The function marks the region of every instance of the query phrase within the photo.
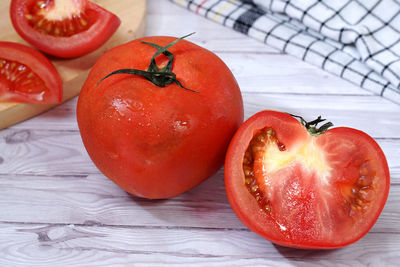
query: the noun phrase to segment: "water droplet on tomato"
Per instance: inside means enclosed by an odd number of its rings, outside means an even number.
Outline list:
[[[173,122],[173,128],[175,131],[182,132],[188,129],[189,125],[189,123],[187,121],[177,120]]]

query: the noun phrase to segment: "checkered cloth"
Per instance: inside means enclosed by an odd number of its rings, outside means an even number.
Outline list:
[[[384,96],[396,103],[400,103],[400,3],[394,0],[170,0],[194,12],[263,42],[289,54],[293,55],[322,68],[354,83],[378,95]]]

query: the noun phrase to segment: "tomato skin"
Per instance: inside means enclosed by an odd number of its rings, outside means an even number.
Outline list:
[[[87,30],[68,37],[59,37],[43,34],[33,29],[29,24],[25,16],[27,14],[28,6],[37,1],[33,0],[12,0],[10,7],[10,15],[13,26],[18,33],[23,39],[43,52],[61,58],[75,58],[89,53],[95,50],[105,43],[114,33],[121,23],[117,16],[99,6],[86,0],[84,0],[86,8],[89,10],[96,22]]]
[[[97,82],[112,71],[125,68],[146,70],[156,50],[152,47],[139,41],[145,41],[164,46],[177,38],[161,36],[142,38],[112,49],[102,56],[93,68],[80,93],[77,109],[77,119],[83,142],[92,160],[103,173],[126,191],[136,196],[152,199],[169,198],[180,194],[199,184],[218,170],[223,164],[225,153],[231,137],[243,121],[243,105],[240,90],[236,81],[229,69],[215,54],[183,39],[168,50],[175,55],[172,70],[182,85],[199,93],[183,89],[174,83],[164,87],[157,87],[141,76],[124,74],[111,76],[96,86]],[[158,65],[166,64],[167,58],[162,55],[157,58]]]
[[[307,238],[302,239],[290,238],[287,232],[282,231],[282,226],[275,222],[272,216],[263,211],[244,185],[245,176],[243,172],[243,158],[250,141],[257,131],[267,126],[274,128],[277,132],[278,138],[289,150],[299,142],[310,137],[304,126],[299,121],[288,114],[275,111],[265,110],[254,115],[245,122],[234,135],[228,149],[225,161],[225,183],[228,200],[239,219],[251,230],[274,243],[283,246],[304,249],[332,249],[347,246],[361,239],[372,227],[378,218],[386,202],[389,193],[390,181],[389,170],[386,159],[380,147],[372,138],[362,131],[345,127],[339,127],[331,129],[316,138],[321,143],[336,139],[348,140],[358,145],[357,149],[370,154],[370,158],[374,161],[377,167],[376,172],[380,178],[377,182],[377,197],[369,213],[359,221],[355,221],[353,229],[346,229],[341,232],[333,233],[339,241],[334,243],[330,240]],[[352,168],[336,166],[333,171],[336,180],[349,179]],[[352,155],[347,155],[343,150],[343,162],[354,162]],[[342,223],[344,228],[354,223],[348,218],[340,217],[347,219],[337,223]],[[328,151],[326,155],[335,154],[335,149]],[[334,182],[331,187],[336,187],[340,182]],[[334,206],[337,210],[341,210],[341,206]],[[306,181],[308,177],[300,177]],[[285,201],[291,203],[283,199],[279,201]],[[270,208],[274,210],[274,205]]]
[[[63,94],[62,83],[61,78],[53,65],[44,55],[30,47],[21,44],[10,42],[0,42],[0,58],[24,64],[28,67],[44,82],[46,89],[42,100],[37,100],[33,99],[27,94],[10,93],[8,90],[4,91],[0,90],[0,101],[8,101],[26,103],[39,103],[44,104],[61,103]]]

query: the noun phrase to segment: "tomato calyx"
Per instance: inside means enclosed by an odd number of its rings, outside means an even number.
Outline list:
[[[99,81],[96,85],[100,84],[103,81],[109,77],[116,74],[126,74],[139,75],[145,78],[151,82],[155,85],[159,87],[164,87],[174,83],[178,85],[182,88],[189,91],[197,93],[199,92],[185,87],[184,87],[179,80],[177,80],[176,74],[172,70],[172,66],[174,57],[173,53],[169,52],[168,49],[183,39],[190,36],[195,33],[192,33],[177,39],[164,47],[148,42],[142,41],[140,42],[151,46],[157,49],[157,52],[153,56],[150,62],[150,64],[147,70],[129,69],[121,69],[114,71],[110,73]],[[167,64],[161,69],[158,67],[155,59],[163,53],[169,60]]]
[[[318,118],[312,121],[308,122],[302,117],[297,115],[296,115],[291,114],[287,113],[293,117],[298,118],[299,118],[301,123],[307,130],[309,134],[313,136],[317,136],[323,134],[331,127],[335,125],[331,122],[328,122],[317,128],[317,125],[322,122],[326,121],[326,119],[322,119],[321,116],[318,116]]]

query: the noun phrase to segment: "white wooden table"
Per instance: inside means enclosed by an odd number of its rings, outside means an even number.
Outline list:
[[[391,189],[387,204],[375,226],[362,240],[346,248],[329,251],[303,251],[275,246],[247,229],[236,217],[226,199],[223,181],[223,170],[196,188],[174,199],[158,201],[143,200],[132,197],[116,186],[99,172],[91,161],[82,145],[75,117],[76,98],[42,115],[7,129],[0,131],[0,266],[171,266],[175,265],[188,266],[299,266],[324,265],[329,266],[400,265],[400,106],[370,93],[343,80],[194,14],[165,0],[148,0],[148,25],[146,35],[163,35],[182,36],[193,31],[197,32],[190,40],[213,51],[223,59],[235,74],[243,93],[246,118],[263,109],[273,109],[298,114],[310,119],[320,115],[332,121],[338,126],[348,126],[363,130],[376,139],[386,154],[391,172]]]

